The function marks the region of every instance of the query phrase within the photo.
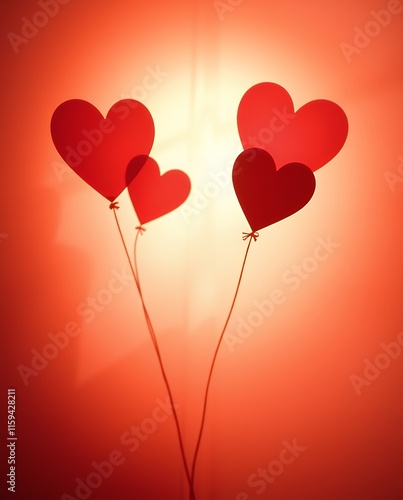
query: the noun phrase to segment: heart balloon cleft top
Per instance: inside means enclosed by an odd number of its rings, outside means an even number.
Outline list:
[[[130,99],[126,99],[116,102],[108,112],[105,118],[93,105],[86,101],[77,99],[73,99],[64,102],[57,108],[53,114],[51,122],[51,130],[52,138],[56,148],[63,159],[80,177],[109,201],[114,201],[136,175],[135,171],[131,170],[132,178],[128,177],[127,172],[128,165],[136,156],[149,154],[153,145],[155,132],[153,119],[148,109],[140,102]]]
[[[295,111],[293,102],[289,94],[284,88],[277,84],[269,82],[265,82],[254,85],[243,95],[238,108],[237,121],[240,138],[244,149],[253,148],[260,148],[266,150],[272,157],[278,167],[293,162],[300,162],[310,167],[312,171],[316,171],[330,161],[339,152],[346,140],[348,131],[348,120],[342,108],[332,101],[321,99],[309,102],[302,106],[299,110]]]

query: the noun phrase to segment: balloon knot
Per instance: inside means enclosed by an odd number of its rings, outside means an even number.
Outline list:
[[[254,231],[250,233],[243,232],[243,240],[247,240],[249,238],[253,238],[254,241],[256,241],[259,236],[259,233],[256,231]]]
[[[109,206],[110,209],[113,210],[118,209],[120,208],[118,204],[120,202],[112,202]]]
[[[138,227],[134,228],[140,232],[140,236],[141,235],[146,231],[146,227],[145,229],[141,224],[140,226],[136,226]]]

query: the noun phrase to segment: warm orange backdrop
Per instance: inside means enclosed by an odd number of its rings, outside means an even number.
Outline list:
[[[397,0],[321,1],[207,0],[156,2],[71,0],[16,53],[6,35],[21,32],[24,16],[31,21],[41,7],[35,0],[1,3],[2,113],[1,226],[2,307],[5,373],[2,386],[16,386],[18,402],[17,499],[60,499],[65,492],[74,497],[77,476],[84,480],[93,470],[91,463],[104,461],[115,450],[121,451],[125,460],[92,494],[91,499],[185,499],[187,491],[171,416],[133,454],[120,440],[123,433],[152,416],[158,398],[165,402],[165,392],[133,282],[126,280],[120,292],[96,314],[79,315],[88,299],[108,287],[113,275],[129,270],[107,202],[64,165],[51,141],[49,126],[53,110],[67,98],[90,100],[104,115],[115,101],[128,97],[140,99],[149,109],[155,119],[156,137],[152,154],[163,170],[182,168],[192,179],[192,194],[182,208],[148,225],[138,247],[141,278],[177,402],[188,455],[192,456],[201,409],[202,395],[214,347],[232,298],[246,245],[240,235],[249,229],[227,174],[241,149],[236,124],[237,106],[244,92],[255,83],[271,80],[287,88],[297,108],[315,98],[333,99],[346,111],[350,127],[348,139],[340,154],[317,173],[317,190],[310,204],[296,215],[265,230],[251,249],[241,290],[216,369],[196,482],[197,500],[296,499],[397,499],[403,497],[402,460],[402,353],[357,395],[349,377],[353,374],[363,377],[366,357],[372,362],[383,351],[379,344],[395,341],[403,328],[401,308],[403,287],[403,161],[402,157],[403,7]],[[77,322],[80,333],[25,385],[16,367],[30,366],[33,348],[41,351],[50,342],[48,334],[63,331],[69,322]],[[248,484],[248,478],[280,456],[284,440],[307,448],[262,494]],[[378,34],[347,60],[339,44],[354,44],[355,27],[364,29],[380,9],[399,10],[385,27],[368,26]],[[131,246],[137,221],[125,192],[120,198],[119,216]],[[275,289],[282,291],[284,299],[267,318],[259,314],[256,304],[269,299]],[[320,239],[335,242],[331,255],[317,266],[306,258],[312,257]],[[259,325],[236,345],[230,341],[246,321]],[[316,270],[290,282],[293,266],[305,264]]]

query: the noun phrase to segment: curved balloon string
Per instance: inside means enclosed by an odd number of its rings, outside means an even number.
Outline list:
[[[213,373],[220,347],[232,314],[239,291],[244,271],[252,240],[256,241],[259,236],[258,232],[254,231],[250,233],[243,233],[243,240],[249,239],[237,284],[234,296],[225,322],[222,330],[215,350],[210,368],[205,391],[204,398],[202,416],[192,465],[191,474],[191,483],[194,485],[197,460],[200,448],[206,418],[209,392]]]
[[[112,202],[109,207],[113,212],[115,220],[118,230],[121,241],[122,242],[127,259],[137,288],[140,294],[140,288],[136,272],[131,261],[127,247],[124,238],[119,221],[117,215],[117,211],[120,207],[119,208],[118,202]],[[160,352],[159,351],[158,345],[152,328],[149,332],[151,336],[152,341],[156,351]],[[147,311],[143,306],[143,311],[147,320],[148,315]]]
[[[137,232],[134,247],[134,266],[133,266],[121,228],[117,214],[117,210],[119,207],[116,202],[110,204],[110,208],[113,212],[115,221],[117,226],[121,241],[132,272],[139,295],[148,329],[154,346],[161,372],[168,394],[176,427],[179,443],[181,455],[189,488],[189,496],[190,500],[196,500],[194,490],[184,449],[183,439],[171,389],[166,373],[159,348],[157,339],[144,299],[139,279],[137,259],[137,248],[138,238],[146,229],[140,225],[136,228]]]
[[[134,257],[133,259],[134,263],[134,267],[137,278],[139,291],[141,300],[142,300],[142,304],[144,303],[143,296],[141,288],[140,281],[138,266],[137,251],[138,238],[143,235],[144,232],[146,232],[146,228],[141,225],[135,228],[137,232],[135,239],[134,246],[134,254],[133,252]]]

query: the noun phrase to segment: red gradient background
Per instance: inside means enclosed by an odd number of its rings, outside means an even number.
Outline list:
[[[125,462],[91,494],[91,499],[186,499],[187,488],[171,416],[133,454],[119,441],[122,434],[151,416],[158,400],[167,398],[133,282],[87,324],[76,308],[108,285],[113,272],[128,268],[108,202],[63,166],[50,138],[50,119],[55,108],[66,99],[79,98],[92,102],[104,115],[119,98],[137,97],[149,108],[155,120],[156,137],[152,154],[163,171],[179,167],[192,178],[192,192],[185,207],[198,207],[195,212],[176,211],[150,224],[139,245],[140,275],[176,400],[188,457],[193,455],[205,383],[215,344],[231,302],[246,245],[240,234],[249,229],[233,190],[222,173],[242,150],[236,127],[237,106],[244,92],[257,82],[273,81],[287,88],[297,108],[313,99],[330,99],[342,106],[350,121],[349,137],[340,154],[316,174],[318,188],[311,202],[299,213],[265,230],[251,248],[242,286],[228,333],[235,335],[240,318],[247,320],[257,301],[267,300],[274,289],[283,289],[286,299],[233,353],[225,343],[217,362],[196,482],[197,500],[234,500],[243,491],[252,499],[398,499],[403,497],[402,355],[357,396],[349,378],[353,373],[363,376],[365,358],[372,360],[382,351],[380,343],[394,341],[402,330],[403,178],[391,188],[385,178],[386,170],[397,175],[402,151],[403,13],[393,15],[390,23],[347,63],[339,43],[353,43],[355,26],[362,28],[372,19],[370,11],[387,8],[385,0],[331,1],[245,0],[219,15],[212,1],[133,2],[129,1],[69,1],[16,55],[6,34],[21,33],[22,17],[32,18],[40,8],[35,0],[1,3],[2,108],[1,233],[3,377],[1,435],[6,433],[6,387],[17,388],[17,499],[60,499],[65,492],[75,498],[76,478],[85,479],[114,449],[122,452]],[[16,367],[31,364],[32,348],[40,351],[49,341],[48,333],[61,331],[73,320],[82,330],[49,364],[25,385]],[[261,495],[248,485],[248,477],[278,457],[285,440],[307,447]],[[340,246],[293,292],[282,275],[312,255],[319,237],[330,238]],[[119,215],[131,246],[137,221],[126,193],[121,195]],[[224,187],[201,209],[199,197],[220,171]],[[165,73],[153,90],[138,91],[150,69],[158,67]],[[7,495],[5,436],[2,440],[1,495]]]

